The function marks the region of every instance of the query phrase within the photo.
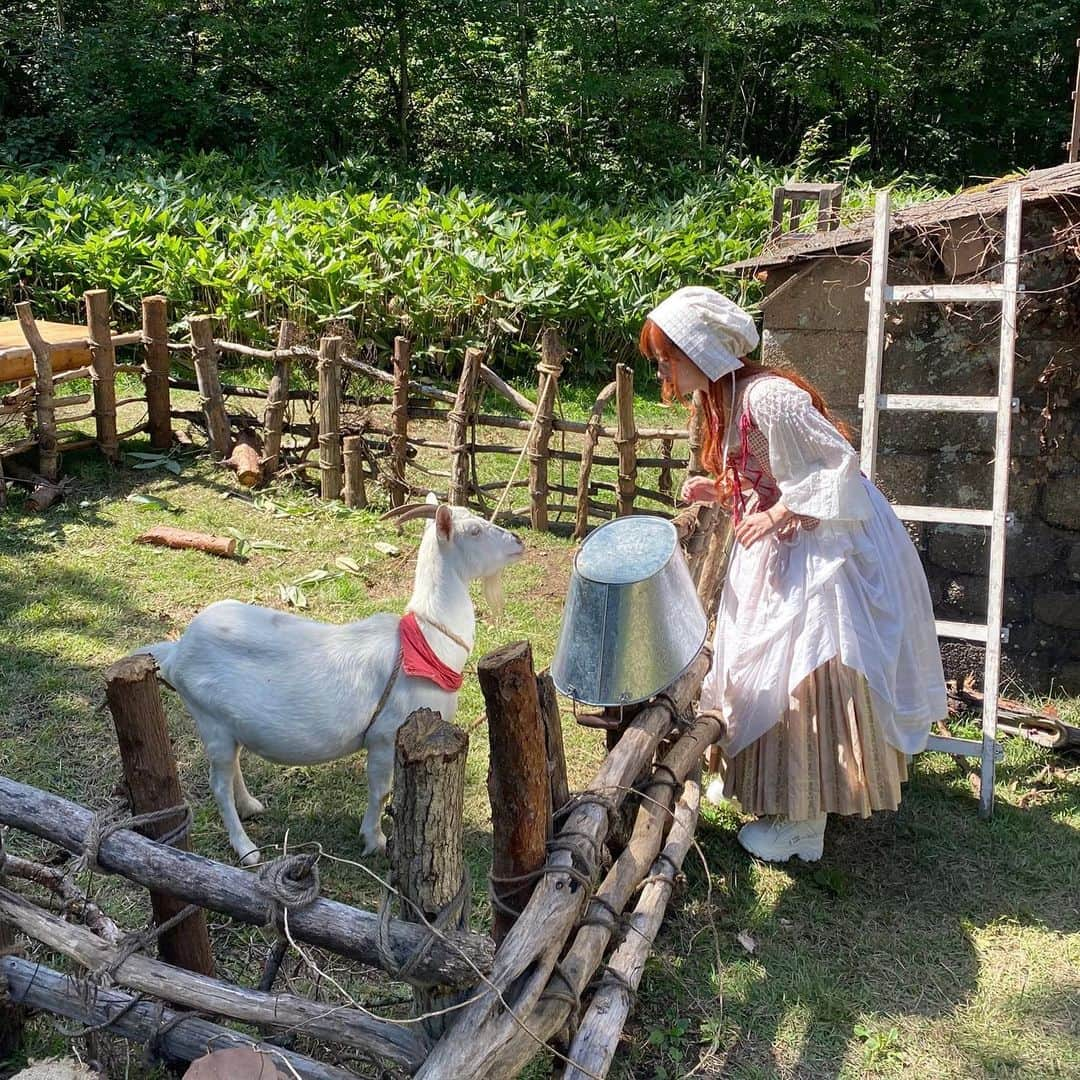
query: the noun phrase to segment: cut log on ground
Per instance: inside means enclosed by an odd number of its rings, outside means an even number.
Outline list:
[[[244,487],[253,487],[263,479],[262,443],[259,437],[253,430],[243,430],[237,436],[236,441],[226,465],[234,471],[240,485]]]
[[[111,832],[101,843],[97,862],[106,872],[120,874],[134,883],[168,892],[177,897],[260,927],[267,923],[267,899],[255,888],[255,879],[250,872],[160,844],[128,829]],[[0,824],[10,825],[80,855],[94,816],[90,811],[66,799],[0,776]],[[330,949],[344,956],[381,968],[377,914],[320,897],[307,907],[290,910],[289,927],[294,939]],[[447,942],[435,941],[404,981],[417,985],[471,986],[477,981],[476,968],[485,974],[491,970],[494,949],[487,935],[449,931]],[[428,939],[423,927],[391,918],[389,928],[389,947],[401,965]]]
[[[156,526],[134,539],[135,543],[163,546],[175,549],[198,550],[220,557],[228,558],[234,555],[237,543],[236,539],[189,531],[169,526]]]

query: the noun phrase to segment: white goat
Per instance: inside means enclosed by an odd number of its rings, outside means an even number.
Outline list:
[[[411,712],[423,706],[437,711],[449,722],[457,709],[457,692],[442,689],[435,682],[398,671],[400,616],[386,612],[346,625],[330,625],[230,599],[214,603],[194,618],[178,640],[160,642],[137,650],[155,656],[163,680],[177,691],[195,722],[209,758],[211,786],[232,845],[244,866],[259,862],[260,854],[240,822],[264,809],[247,789],[238,762],[242,748],[279,764],[302,765],[328,762],[367,748],[368,805],[361,827],[365,853],[386,850],[381,818],[391,788],[396,732]],[[462,508],[441,505],[430,495],[428,502],[394,510],[399,524],[414,517],[430,518],[421,541],[409,610],[415,614],[424,637],[441,662],[461,672],[474,643],[475,615],[467,583],[483,578],[488,603],[501,609],[501,571],[524,554],[520,538]]]

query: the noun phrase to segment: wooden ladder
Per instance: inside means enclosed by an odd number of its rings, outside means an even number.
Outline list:
[[[866,476],[875,481],[880,411],[988,413],[996,415],[992,510],[982,510],[927,506],[893,505],[900,520],[990,528],[990,557],[986,624],[936,621],[938,637],[985,643],[984,698],[981,741],[931,735],[927,748],[981,759],[980,817],[992,815],[995,767],[1002,755],[996,739],[1001,647],[1009,634],[1002,621],[1006,528],[1013,516],[1007,512],[1011,418],[1018,405],[1012,394],[1013,383],[1022,205],[1020,184],[1012,184],[1008,193],[1003,270],[1001,283],[910,285],[887,285],[890,233],[890,192],[882,191],[876,196],[871,281],[866,293],[869,309],[864,392],[858,401],[862,412],[861,441],[861,467]],[[1000,304],[1001,310],[997,395],[991,396],[888,394],[880,393],[886,304],[911,302]]]

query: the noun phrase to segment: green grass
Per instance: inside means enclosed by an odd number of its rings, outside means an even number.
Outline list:
[[[920,755],[899,814],[831,822],[821,864],[772,867],[751,861],[734,842],[735,814],[707,808],[684,883],[649,966],[612,1075],[637,1078],[689,1076],[765,1077],[1063,1077],[1080,1075],[1080,774],[1074,761],[1011,739],[999,777],[995,817],[981,823],[967,777],[946,756]],[[328,508],[297,488],[277,487],[253,501],[200,455],[181,457],[182,475],[108,467],[90,452],[66,463],[75,482],[66,502],[41,517],[22,513],[17,494],[0,520],[0,770],[93,807],[105,806],[121,774],[110,719],[103,705],[103,669],[134,646],[175,634],[208,602],[228,596],[281,607],[280,588],[347,555],[361,570],[305,586],[310,616],[338,622],[401,607],[409,592],[416,531],[400,538],[371,512]],[[268,853],[288,835],[290,845],[318,840],[333,854],[359,859],[358,825],[366,803],[361,760],[283,770],[250,758],[245,767],[250,787],[269,807],[251,831]],[[507,575],[507,616],[496,626],[482,613],[476,655],[523,636],[531,640],[538,669],[552,658],[572,548],[563,539],[528,534],[529,558]],[[469,671],[457,721],[471,730],[465,836],[474,885],[473,926],[486,926],[490,817],[485,788],[487,748],[478,683]],[[204,757],[190,720],[174,694],[164,692],[183,788],[195,807],[194,848],[226,862],[233,858],[208,789]],[[130,541],[147,526],[164,521],[286,546],[254,549],[243,562],[140,546]],[[262,933],[212,916],[211,931],[222,974],[250,985],[256,979],[265,947]],[[367,969],[320,955],[357,998],[401,1014],[387,999],[404,994]],[[323,863],[323,892],[339,900],[373,907],[379,898],[366,875],[348,864]],[[572,786],[584,785],[602,756],[602,738],[564,716]],[[148,913],[141,891],[115,880],[94,879],[92,888],[123,925],[137,927]],[[27,1051],[38,1054],[64,1045],[45,1021],[34,1022]],[[116,1075],[145,1076],[137,1051],[110,1050]],[[333,996],[290,962],[285,970],[294,990]],[[40,855],[44,846],[9,832],[10,849]],[[166,500],[176,513],[127,498],[135,493]],[[550,1076],[550,1062],[541,1058],[528,1075]],[[383,555],[374,543],[393,543],[401,554]],[[579,415],[589,402],[570,399],[567,411]],[[650,406],[639,418],[669,416]],[[753,954],[739,942],[740,933],[753,939]]]

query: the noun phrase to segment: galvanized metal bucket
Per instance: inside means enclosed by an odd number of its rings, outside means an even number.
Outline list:
[[[618,518],[598,528],[588,536],[576,554],[551,674],[558,691],[576,701],[595,706],[627,705],[646,700],[665,689],[688,667],[703,646],[708,622],[679,544],[675,527],[664,518],[643,515]]]

